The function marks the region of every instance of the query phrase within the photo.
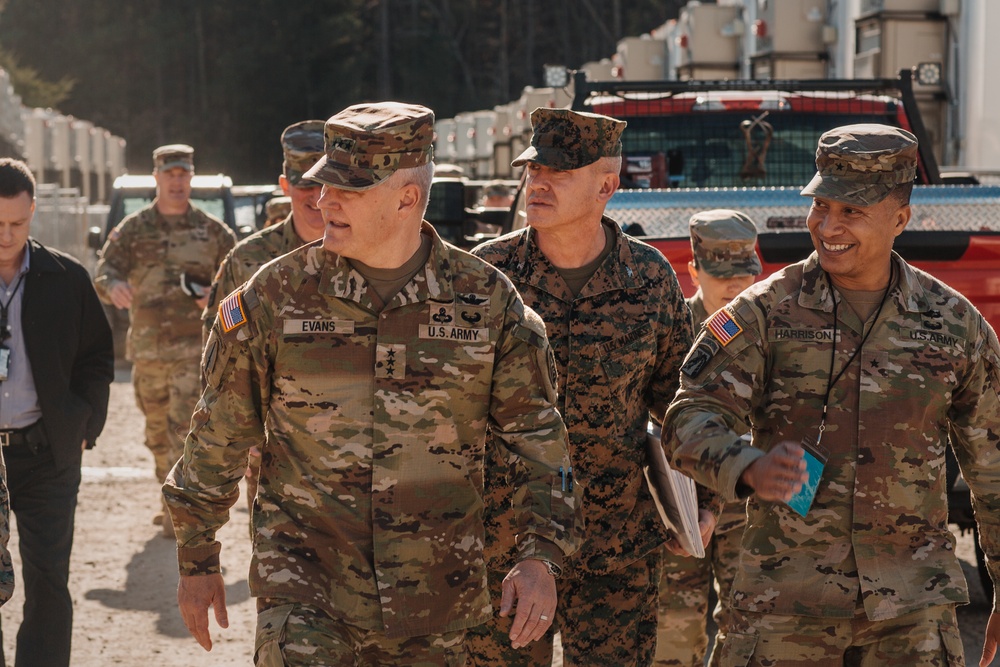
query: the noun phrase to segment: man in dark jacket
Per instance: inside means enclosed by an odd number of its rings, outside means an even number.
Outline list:
[[[69,665],[73,606],[67,585],[83,449],[93,447],[105,423],[114,363],[111,331],[86,269],[72,258],[28,238],[34,209],[34,178],[23,162],[4,158],[0,162],[0,338],[0,443],[6,464],[11,508],[17,520],[25,597],[24,613],[17,639],[16,667]]]

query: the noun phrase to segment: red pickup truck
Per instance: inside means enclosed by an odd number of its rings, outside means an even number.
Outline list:
[[[897,252],[913,265],[932,274],[971,299],[995,329],[1000,331],[1000,233],[992,231],[972,232],[948,231],[907,231],[898,237],[894,246]],[[793,232],[780,234],[759,234],[758,252],[762,259],[763,277],[791,263],[806,257],[813,249],[808,232]],[[658,248],[673,265],[687,297],[695,292],[685,267],[692,257],[689,238],[686,234],[682,236],[641,237],[645,241]],[[804,214],[810,202],[802,197],[800,207]],[[920,204],[915,202],[914,209],[918,212]],[[1000,198],[1000,188],[996,188],[996,196]],[[615,210],[608,213],[615,218]]]
[[[693,292],[684,267],[691,257],[687,222],[693,212],[726,207],[743,211],[756,221],[759,232],[758,249],[764,264],[764,275],[806,257],[813,248],[804,224],[809,202],[798,193],[815,173],[815,148],[820,134],[839,125],[869,122],[891,124],[914,132],[921,144],[917,183],[912,198],[913,217],[907,230],[896,240],[895,249],[907,260],[965,294],[1000,331],[1000,186],[979,184],[970,176],[941,174],[912,91],[911,72],[903,71],[897,79],[779,81],[775,80],[612,82],[591,82],[581,75],[576,76],[573,109],[607,114],[629,122],[624,135],[623,188],[610,201],[607,212],[633,234],[658,247],[672,263],[688,295]]]

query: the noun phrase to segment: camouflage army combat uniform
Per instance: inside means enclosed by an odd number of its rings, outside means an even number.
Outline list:
[[[728,625],[730,589],[739,565],[740,545],[746,521],[746,502],[725,503],[703,558],[687,557],[664,553],[660,582],[657,643],[655,664],[659,667],[672,665],[698,667],[703,666],[708,647],[707,620],[710,591],[714,575],[718,603],[712,615],[718,628]],[[698,328],[707,318],[700,291],[686,301],[692,313],[692,319]]]
[[[1000,350],[994,333],[971,304],[957,293],[894,256],[897,277],[883,311],[856,360],[831,390],[831,410],[822,444],[830,453],[812,508],[804,518],[787,507],[750,498],[741,565],[733,585],[733,608],[755,614],[851,619],[861,599],[865,616],[872,621],[895,619],[939,605],[968,602],[967,589],[948,528],[943,454],[950,438],[981,512],[982,542],[996,579],[995,557],[1000,556],[1000,461],[996,446],[1000,419]],[[716,317],[736,335],[723,346],[711,331],[703,330],[683,369],[681,389],[666,418],[675,433],[673,463],[702,483],[717,489],[730,501],[739,498],[738,477],[747,464],[779,441],[815,437],[830,364],[832,293],[815,255],[750,288]],[[849,308],[840,308],[835,366],[842,369],[860,342],[863,325]],[[719,664],[743,664],[753,650],[754,634],[742,634],[735,620]],[[941,637],[949,651],[962,650],[957,628],[942,623]],[[735,444],[743,423],[753,425],[753,448]],[[856,433],[859,449],[841,446],[852,441]],[[923,396],[943,397],[930,404]]]
[[[204,322],[204,337],[206,341],[213,325],[221,300],[246,282],[264,264],[307,243],[297,232],[292,214],[290,196],[269,199],[267,208],[268,214],[279,208],[286,209],[281,221],[270,225],[240,241],[229,253],[219,267],[213,281],[209,300],[203,314]],[[287,180],[289,187],[320,187],[320,183],[303,178],[304,173],[323,155],[323,121],[309,120],[296,123],[286,128],[281,135],[283,158],[282,176]]]
[[[128,340],[129,358],[134,362],[133,381],[137,402],[146,419],[145,442],[154,455],[157,479],[162,481],[183,450],[183,439],[200,392],[198,368],[202,349],[201,311],[193,297],[185,293],[181,284],[182,275],[208,289],[220,263],[236,242],[235,236],[222,222],[192,206],[181,219],[169,223],[158,211],[155,202],[125,219],[110,233],[96,268],[95,286],[102,299],[107,300],[107,290],[116,281],[127,281],[134,289]]]
[[[707,615],[713,577],[718,600],[712,616],[722,637],[730,619],[730,591],[739,565],[740,545],[746,521],[746,502],[725,503],[703,558],[676,555],[664,549],[659,598],[657,643],[654,665],[659,666],[703,667],[708,646]],[[763,270],[755,249],[757,235],[755,223],[740,211],[718,209],[694,213],[689,222],[694,271],[699,285],[695,294],[686,300],[696,329],[700,329],[711,313],[707,312],[705,302],[706,278],[729,279],[743,276],[747,285]],[[725,304],[732,295],[727,287],[716,284],[709,292]],[[721,646],[717,636],[714,650]]]
[[[644,623],[642,610],[626,607],[638,599],[648,599],[651,612],[655,609],[659,556],[657,549],[669,536],[658,516],[642,472],[646,426],[650,414],[660,416],[676,390],[680,363],[691,343],[691,324],[676,276],[662,255],[653,248],[622,233],[615,221],[605,218],[602,223],[613,233],[614,249],[576,298],[534,241],[535,230],[522,230],[479,246],[473,252],[509,275],[529,306],[543,316],[559,370],[559,408],[568,429],[573,466],[569,483],[584,487],[585,538],[579,551],[565,563],[563,577],[557,581],[560,596],[555,629],[562,629],[565,664],[618,664],[619,647],[634,642],[635,637],[608,637],[608,629]],[[492,548],[500,552],[516,531],[512,511],[501,502],[510,493],[504,482],[506,466],[500,452],[492,448],[487,463],[488,509],[501,514],[487,517],[497,536]],[[550,664],[552,629],[547,639],[518,652],[507,649],[495,657],[497,664]],[[511,564],[507,557],[496,557],[491,565],[491,587],[498,596],[502,569]],[[503,645],[504,627],[494,622],[490,650]],[[651,640],[646,664],[653,659]],[[614,590],[625,595],[614,599]]]
[[[10,532],[10,499],[8,487],[6,482],[7,476],[6,466],[0,456],[0,606],[6,603],[12,595],[15,587],[15,575],[9,546]]]
[[[223,260],[213,282],[211,296],[203,315],[204,323],[204,337],[206,341],[214,323],[219,304],[223,298],[248,281],[258,269],[266,263],[305,244],[294,229],[293,219],[290,214],[286,219],[279,223],[263,229],[240,241]]]
[[[816,251],[804,260],[751,287],[711,317],[682,368],[682,387],[668,410],[664,426],[675,466],[732,500],[749,496],[740,565],[733,587],[731,624],[721,650],[712,654],[712,665],[782,665],[905,664],[915,667],[965,664],[954,608],[969,599],[947,520],[945,452],[950,443],[971,488],[990,574],[997,582],[1000,551],[1000,351],[995,332],[967,299],[930,276],[906,264],[891,248],[910,220],[909,195],[917,169],[917,140],[910,132],[885,125],[861,124],[834,128],[819,137],[816,175],[801,193],[813,199],[806,222]],[[986,637],[997,639],[995,610]],[[753,446],[736,437],[749,426]]]
[[[285,619],[296,604],[321,625],[340,620],[362,632],[397,638],[435,635],[461,655],[463,631],[491,617],[483,550],[482,501],[484,438],[488,422],[504,444],[517,472],[516,516],[520,531],[519,554],[558,563],[579,543],[573,520],[579,509],[579,493],[562,490],[557,470],[568,465],[564,427],[555,406],[554,370],[541,319],[524,305],[509,281],[484,262],[445,244],[425,222],[423,233],[433,241],[429,262],[381,312],[359,272],[318,243],[308,245],[267,264],[243,289],[224,300],[203,361],[208,387],[196,413],[183,458],[163,487],[177,528],[181,574],[218,572],[220,544],[214,538],[236,498],[248,446],[264,441],[250,587],[264,609],[259,617],[258,664],[269,664],[282,636],[310,625],[308,618],[290,626]],[[404,656],[395,656],[396,664],[413,664]]]

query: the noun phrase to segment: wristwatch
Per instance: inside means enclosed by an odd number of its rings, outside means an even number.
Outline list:
[[[555,578],[559,578],[562,573],[561,567],[553,562],[542,559],[538,559],[545,564],[547,568],[549,573]]]

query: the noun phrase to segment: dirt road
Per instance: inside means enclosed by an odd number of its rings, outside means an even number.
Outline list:
[[[134,402],[127,374],[113,384],[108,424],[97,448],[85,453],[71,576],[71,589],[75,602],[73,667],[94,667],[110,665],[171,667],[252,665],[255,607],[246,583],[249,559],[248,516],[241,501],[221,535],[230,627],[223,630],[210,621],[215,645],[211,653],[204,652],[188,634],[177,612],[175,598],[177,579],[174,542],[163,537],[151,521],[159,505],[159,490],[153,476],[153,459],[142,444],[143,422]],[[959,551],[973,595],[973,604],[960,610],[968,664],[977,664],[988,610],[972,566],[970,537],[960,537]],[[20,620],[24,594],[17,588],[13,599],[0,610],[5,631],[3,645],[9,664],[13,664],[16,628]],[[15,565],[19,568],[15,525],[11,542]]]

